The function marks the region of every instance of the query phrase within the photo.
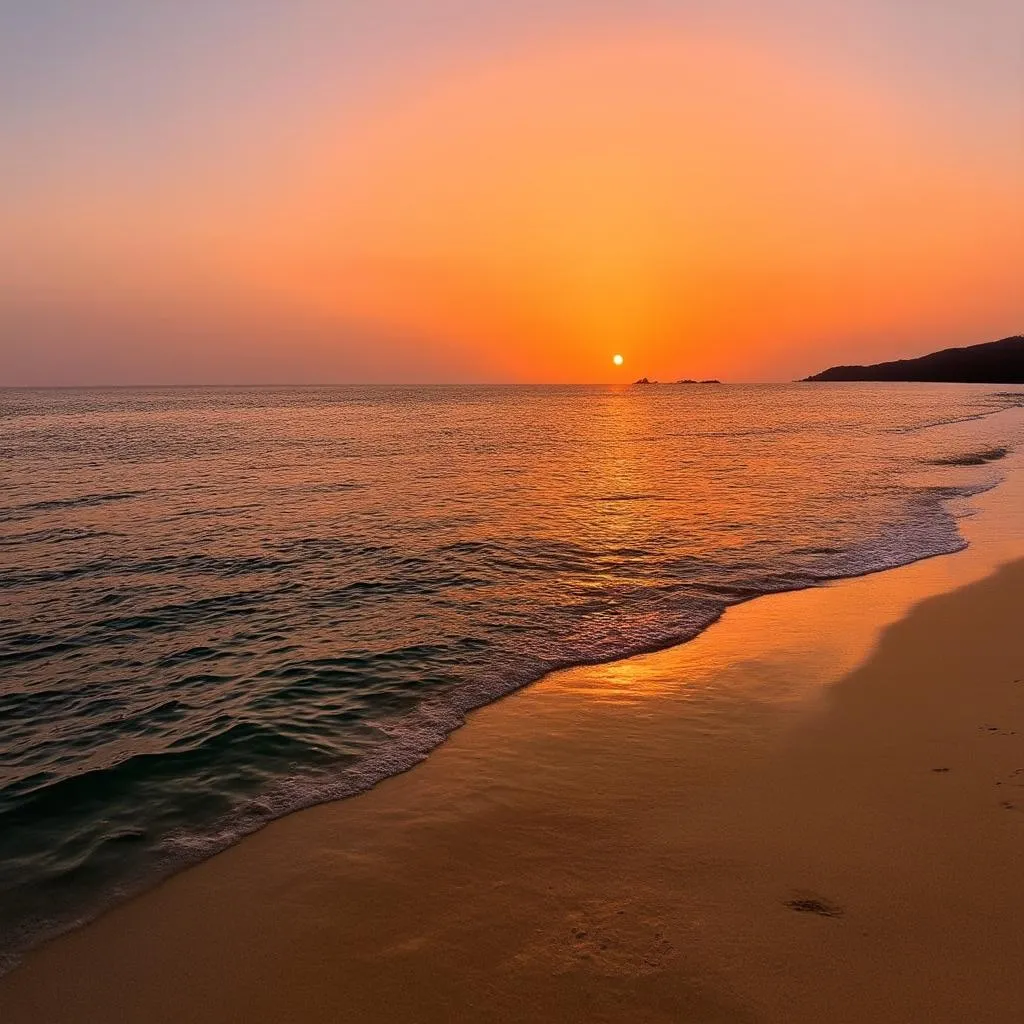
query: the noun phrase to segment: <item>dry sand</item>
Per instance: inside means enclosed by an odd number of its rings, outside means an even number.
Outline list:
[[[739,608],[690,645],[612,665],[564,672],[480,712],[424,764],[360,797],[293,815],[83,929],[45,946],[0,983],[0,1020],[22,1022],[335,1021],[1010,1022],[1024,1019],[1024,561],[989,574],[1002,552],[982,549],[818,590],[761,599]]]

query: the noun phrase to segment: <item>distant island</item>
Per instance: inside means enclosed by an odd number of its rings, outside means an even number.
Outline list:
[[[1018,335],[992,342],[959,348],[950,348],[917,358],[894,361],[865,366],[836,366],[804,379],[813,382],[869,381],[984,383],[999,384],[1024,383],[1024,336]]]
[[[698,380],[692,379],[683,379],[671,382],[678,385],[711,384],[721,384],[721,380],[715,379]],[[634,386],[639,385],[658,385],[660,382],[656,380],[652,381],[646,377],[634,381]]]

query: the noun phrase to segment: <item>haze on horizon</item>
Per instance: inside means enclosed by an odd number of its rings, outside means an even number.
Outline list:
[[[871,362],[988,340],[1024,330],[1024,61],[1024,4],[1008,0],[838,3],[676,0],[530,0],[507,6],[483,0],[377,0],[372,4],[307,0],[191,0],[143,5],[122,0],[13,0],[0,10],[0,162],[5,169],[0,252],[0,385],[198,383],[615,382],[637,377],[790,380],[836,363]]]

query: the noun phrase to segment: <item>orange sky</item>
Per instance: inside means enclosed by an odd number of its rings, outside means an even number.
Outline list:
[[[1003,152],[973,152],[911,99],[829,68],[825,59],[708,34],[630,29],[551,35],[482,59],[466,56],[397,79],[336,114],[327,84],[313,92],[286,150],[257,164],[231,152],[215,173],[190,173],[187,161],[154,180],[108,181],[101,164],[91,181],[52,191],[45,214],[27,206],[13,232],[23,241],[15,273],[23,326],[35,305],[46,304],[57,334],[62,309],[73,312],[99,352],[132,375],[198,376],[339,381],[421,379],[595,382],[651,378],[787,379],[852,356],[864,361],[920,352],[948,342],[977,343],[1024,326],[1019,268],[1024,262],[1023,146],[1010,137]],[[165,353],[147,363],[135,340],[148,331]],[[620,371],[610,361],[616,351],[626,358]]]
[[[971,166],[882,97],[751,50],[705,42],[620,37],[530,51],[500,66],[469,67],[379,112],[335,156],[328,156],[280,230],[286,241],[256,273],[301,307],[455,340],[471,349],[487,340],[499,375],[519,380],[615,379],[609,357],[621,350],[630,370],[654,376],[770,374],[780,347],[815,350],[829,336],[906,331],[972,317],[980,306],[1020,308],[1017,271],[1024,253],[1024,219],[1018,179],[1007,168]]]

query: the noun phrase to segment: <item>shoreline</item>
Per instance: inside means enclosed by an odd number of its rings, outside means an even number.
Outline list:
[[[976,632],[995,629],[1024,586],[1024,564],[992,572],[1024,550],[1008,524],[1021,491],[1019,473],[981,499],[983,514],[961,525],[973,545],[963,552],[817,588],[771,595],[730,608],[720,621],[685,645],[604,665],[563,670],[478,711],[423,763],[358,796],[291,814],[83,927],[38,948],[0,982],[4,1020],[443,1020],[462,1015],[477,1019],[909,1020],[876,1005],[870,1017],[837,1013],[826,985],[813,983],[761,941],[772,936],[792,955],[813,959],[828,926],[850,933],[863,919],[878,942],[857,894],[873,887],[864,867],[872,858],[835,867],[834,835],[886,810],[870,806],[872,787],[833,774],[830,801],[851,811],[853,825],[825,809],[829,836],[802,818],[800,801],[825,796],[801,774],[826,776],[844,743],[882,742],[875,755],[901,762],[913,751],[935,755],[896,797],[903,817],[923,799],[936,815],[935,783],[972,784],[979,767],[961,766],[936,740],[913,735],[935,707],[899,708],[900,736],[871,736],[871,719],[883,702],[907,693],[882,681],[913,674],[923,659],[955,661],[975,640],[950,636],[948,606]],[[1024,732],[1011,703],[974,726],[977,757],[991,759],[992,743]],[[845,993],[851,1010],[870,993],[858,991],[883,967],[869,948],[850,948],[859,981]],[[1011,631],[990,641],[995,654],[972,650],[975,661],[1016,659],[1024,679],[1024,652]],[[932,826],[913,814],[887,823],[908,842]],[[736,971],[755,954],[760,987],[748,992]],[[1016,809],[997,805],[996,839],[1016,822]],[[977,832],[977,817],[960,794],[961,827]],[[919,634],[936,616],[946,624],[930,646]],[[1001,788],[1013,786],[1015,766],[999,764]],[[782,819],[803,837],[796,849],[778,824]],[[926,1019],[963,1020],[935,1005]],[[1019,884],[1004,902],[1023,910]],[[967,854],[948,836],[949,856]],[[957,924],[971,931],[962,906]]]
[[[94,900],[76,919],[30,921],[31,930],[15,934],[31,936],[8,945],[0,942],[0,980],[13,970],[33,951],[94,922],[128,902],[139,899],[182,872],[191,870],[223,853],[276,822],[318,806],[353,799],[398,776],[414,770],[440,748],[478,712],[561,673],[595,669],[665,653],[693,642],[709,629],[719,624],[727,614],[752,602],[834,585],[901,570],[919,563],[962,553],[970,545],[960,532],[962,545],[915,556],[908,562],[850,570],[848,574],[819,578],[817,582],[793,584],[778,590],[768,590],[723,603],[714,616],[695,628],[697,632],[637,645],[615,655],[550,667],[520,682],[467,691],[467,697],[437,711],[428,701],[410,715],[411,729],[397,742],[371,754],[359,768],[358,779],[326,783],[287,806],[240,828],[235,820],[220,822],[217,839],[205,834],[187,836],[181,846],[197,851],[188,855],[166,856],[154,868],[121,881],[111,898]],[[264,807],[275,803],[282,793],[307,785],[307,779],[298,777],[282,779],[282,785],[253,799]],[[1001,478],[942,500],[942,504],[973,499],[1003,485]]]

